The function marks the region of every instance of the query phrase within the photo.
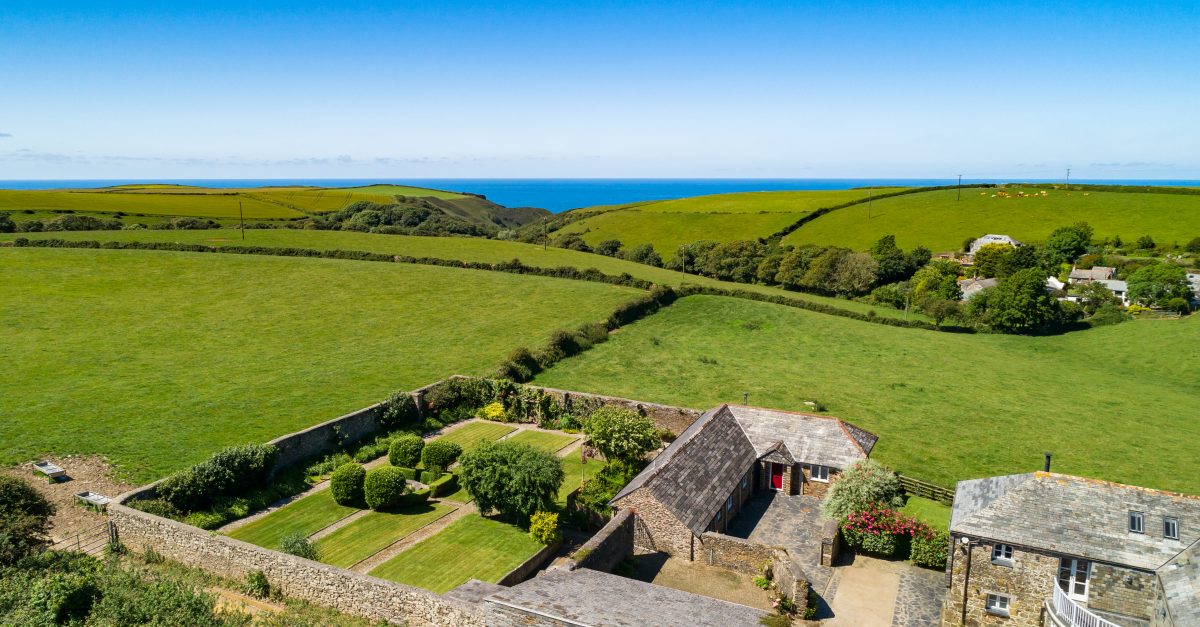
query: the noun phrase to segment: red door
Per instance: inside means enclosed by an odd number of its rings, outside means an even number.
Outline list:
[[[771,488],[774,490],[783,490],[784,467],[783,464],[773,463],[771,465]]]

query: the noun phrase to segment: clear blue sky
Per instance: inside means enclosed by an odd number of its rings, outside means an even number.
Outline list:
[[[46,178],[461,177],[898,177],[1059,177],[1068,166],[1078,178],[1200,178],[1200,3],[1063,2],[945,3],[688,2],[524,3],[407,2],[267,3],[12,2],[0,3],[0,179]]]

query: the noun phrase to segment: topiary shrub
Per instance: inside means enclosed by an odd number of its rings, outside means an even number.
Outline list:
[[[894,507],[903,507],[902,488],[898,478],[892,471],[872,460],[858,460],[833,480],[822,503],[822,511],[828,518],[843,521],[852,513],[863,511],[873,504],[879,503]]]
[[[393,439],[388,450],[388,457],[390,465],[401,467],[415,467],[420,460],[425,444],[424,440],[417,434],[402,434]]]
[[[428,484],[432,497],[440,497],[452,493],[457,489],[457,475],[450,473],[443,473],[440,477]]]
[[[300,557],[316,561],[319,557],[319,552],[317,548],[303,533],[297,532],[293,532],[285,535],[280,540],[279,547],[281,552]]]
[[[366,476],[366,470],[358,463],[350,462],[338,467],[332,474],[330,478],[330,488],[333,499],[338,503],[342,505],[356,506],[364,502],[364,484]]]
[[[559,526],[558,513],[544,512],[534,512],[531,518],[529,532],[532,539],[544,545],[549,545],[554,544],[561,540],[562,534]]]
[[[462,453],[462,449],[460,445],[442,440],[434,440],[426,445],[421,453],[421,462],[427,468],[447,468],[453,464]]]
[[[493,402],[482,408],[480,412],[480,417],[486,420],[498,422],[509,422],[509,416],[505,409],[503,404],[499,402]]]
[[[55,507],[31,485],[22,479],[6,475],[0,475],[0,565],[10,565],[27,556],[38,553],[49,544],[50,517],[55,513]]]
[[[364,482],[364,494],[365,502],[371,509],[378,510],[393,508],[399,505],[407,489],[407,482],[405,476],[398,468],[390,466],[384,466],[374,469],[367,473]]]
[[[426,484],[427,486],[431,486],[432,484],[443,476],[444,472],[441,468],[434,467],[432,468],[421,471],[419,478],[420,483]]]
[[[917,565],[941,570],[945,569],[949,551],[949,533],[942,530],[930,530],[920,533],[914,533],[911,544],[910,560]]]

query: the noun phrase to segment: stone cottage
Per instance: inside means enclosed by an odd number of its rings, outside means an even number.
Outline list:
[[[878,437],[838,418],[726,404],[704,413],[610,501],[613,508],[634,510],[637,521],[635,542],[642,548],[695,560],[705,532],[724,533],[750,494],[771,491],[783,496],[794,495],[823,496],[830,481],[855,461],[868,457]]]
[[[1194,561],[1200,534],[1200,498],[1049,472],[1039,472],[958,482],[950,524],[951,550],[947,573],[949,585],[943,606],[942,625],[1039,625],[1098,627],[1160,625],[1195,625],[1200,617],[1196,583],[1200,573]]]

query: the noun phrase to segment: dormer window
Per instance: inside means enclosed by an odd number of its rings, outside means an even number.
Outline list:
[[[1163,535],[1165,539],[1179,540],[1178,519],[1171,517],[1164,517],[1163,526]]]
[[[1133,533],[1137,533],[1141,534],[1145,533],[1144,518],[1144,513],[1139,511],[1131,511],[1129,513],[1129,531]]]

